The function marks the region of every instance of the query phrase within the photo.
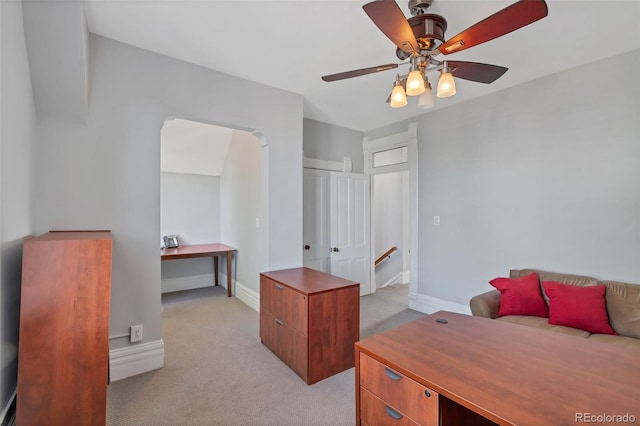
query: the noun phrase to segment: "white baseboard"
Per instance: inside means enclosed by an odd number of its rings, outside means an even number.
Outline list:
[[[0,415],[0,425],[13,426],[15,425],[15,407],[14,402],[16,398],[17,394],[17,386],[13,392],[6,405],[3,409]]]
[[[164,343],[162,339],[161,340],[131,345],[126,347],[115,349],[109,351],[110,381],[116,381],[135,375],[161,368],[164,364]]]
[[[442,310],[452,312],[469,315],[471,315],[470,307],[466,305],[461,304],[425,295],[417,294],[413,298],[414,307],[411,306],[411,294],[409,304],[411,308],[429,314]]]
[[[401,272],[397,274],[392,278],[382,285],[377,287],[379,288],[383,288],[391,285],[400,284],[408,284],[410,281],[410,272],[406,271],[408,272]]]
[[[165,293],[186,290],[206,287],[214,285],[214,273],[208,274],[161,279],[161,292]],[[226,276],[224,281],[221,278],[221,285],[222,282],[226,283]]]
[[[260,310],[260,295],[256,292],[248,287],[237,281],[235,281],[235,296],[240,300],[253,309],[257,312],[261,311]]]

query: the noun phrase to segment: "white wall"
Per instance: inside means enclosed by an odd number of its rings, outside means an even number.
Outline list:
[[[164,235],[178,235],[180,244],[201,244],[221,242],[220,233],[220,177],[216,176],[181,173],[161,172],[160,190],[160,233],[158,240]],[[194,275],[213,274],[213,263],[210,258],[197,258],[161,262],[161,275],[162,279]]]
[[[54,121],[39,123],[39,148],[37,152],[37,176],[35,210],[37,230],[99,228],[112,229],[114,240],[110,335],[126,334],[132,324],[143,324],[145,341],[161,340],[160,299],[160,130],[167,117],[182,116],[236,128],[260,130],[269,146],[268,163],[276,165],[268,169],[269,201],[264,223],[270,234],[264,262],[271,270],[302,265],[300,247],[302,243],[302,98],[297,95],[239,79],[97,36],[91,35],[89,40],[90,64],[90,105],[86,127]],[[129,346],[127,337],[111,341],[111,349]]]
[[[21,2],[4,2],[0,3],[0,95],[0,239],[1,243],[0,258],[0,413],[0,422],[5,423],[4,414],[17,383],[17,350],[19,327],[19,314],[21,279],[22,245],[23,238],[33,233],[32,218],[32,159],[35,142],[35,109],[29,71],[23,26]]]
[[[266,190],[266,185],[261,182],[262,166],[260,140],[247,132],[235,131],[232,137],[220,182],[221,210],[220,219],[221,241],[237,249],[234,259],[235,280],[259,294],[259,273],[264,271],[266,266],[262,259],[262,229],[256,226],[256,219],[262,227],[261,198],[262,189]]]
[[[404,199],[403,175],[409,172],[393,172],[382,174],[373,175],[374,185],[374,199],[373,212],[375,232],[374,248],[375,260],[389,249],[395,246],[399,249],[375,267],[375,276],[377,288],[389,283],[400,274],[404,272],[403,268],[404,236]]]
[[[161,205],[160,209],[161,217],[160,236],[177,234],[181,244],[204,244],[220,241],[220,177],[215,176],[179,173],[161,172]]]
[[[640,51],[636,51],[556,74],[461,104],[428,113],[420,118],[418,127],[419,149],[419,276],[419,294],[467,305],[470,297],[490,288],[487,282],[494,277],[507,275],[510,268],[530,267],[640,283],[640,124]],[[372,138],[401,131],[405,122],[369,133]],[[433,226],[433,215],[441,216],[441,227]]]

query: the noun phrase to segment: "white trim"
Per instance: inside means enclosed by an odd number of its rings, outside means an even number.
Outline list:
[[[364,163],[365,173],[372,175],[405,170],[409,170],[409,233],[410,237],[409,248],[410,258],[409,267],[410,271],[409,292],[409,307],[413,309],[417,306],[418,276],[418,256],[419,252],[418,241],[418,156],[417,122],[410,122],[407,127],[407,131],[376,139],[370,140],[366,135],[363,139]],[[408,163],[404,163],[388,166],[373,168],[373,153],[387,149],[398,148],[404,146],[408,146]],[[371,210],[370,226],[371,254],[371,259],[375,259],[374,247],[375,235],[373,210]],[[375,194],[375,180],[372,178],[370,188],[371,193],[370,200],[372,206],[374,204]],[[375,277],[375,264],[371,262],[371,276]],[[373,293],[376,287],[373,283],[371,289]]]
[[[214,276],[213,272],[208,274],[196,275],[162,279],[161,282],[161,292],[165,293],[206,287],[214,285]]]
[[[410,281],[410,272],[406,271],[404,272],[400,272],[393,277],[385,283],[378,287],[378,289],[397,284],[408,284]]]
[[[109,351],[110,381],[115,381],[146,372],[158,369],[164,367],[164,343],[162,339],[160,340],[138,344],[134,344],[123,348],[113,349]]]
[[[471,315],[470,307],[469,306],[425,295],[417,295],[415,302],[417,303],[413,309],[429,314],[442,310],[462,314]]]
[[[15,425],[15,409],[10,413],[8,413],[17,395],[17,386],[13,392],[2,412],[0,416],[0,424],[11,426]],[[11,417],[7,419],[8,414],[11,414]]]
[[[303,160],[303,167],[306,168],[334,171],[343,172],[352,172],[352,161],[350,157],[343,157],[343,162],[335,161],[324,160],[309,158],[304,157]]]
[[[235,296],[244,303],[257,312],[261,311],[260,310],[260,295],[256,292],[248,287],[237,281],[235,281]]]

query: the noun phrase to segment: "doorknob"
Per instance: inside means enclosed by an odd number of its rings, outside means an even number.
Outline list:
[[[305,245],[304,248],[305,250],[309,250],[310,249],[310,245]]]
[[[333,252],[338,252],[340,251],[339,248],[335,247],[334,247],[329,250]]]

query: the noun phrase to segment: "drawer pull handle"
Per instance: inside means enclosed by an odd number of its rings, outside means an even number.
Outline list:
[[[283,286],[279,284],[275,284],[276,289],[282,290],[284,288]]]
[[[278,325],[284,325],[284,322],[279,319],[276,318],[275,321]]]
[[[398,420],[402,418],[403,417],[402,414],[401,414],[390,407],[389,406],[385,406],[386,411],[388,415],[394,419]]]
[[[425,389],[425,393],[424,391],[426,397],[431,397],[431,392],[427,389]]]
[[[385,372],[388,377],[393,380],[397,380],[395,381],[402,379],[402,376],[397,373],[393,371],[388,368],[385,368]]]

